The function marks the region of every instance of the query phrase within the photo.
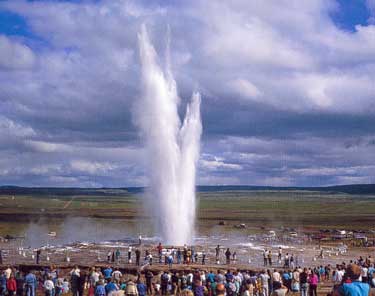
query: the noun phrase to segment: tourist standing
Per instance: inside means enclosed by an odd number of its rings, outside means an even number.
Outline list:
[[[312,271],[308,278],[309,288],[309,295],[312,296],[317,296],[317,288],[318,282],[319,280],[317,275],[316,272]]]
[[[45,296],[54,296],[53,293],[55,287],[51,277],[48,277],[45,281],[43,285],[45,293]]]
[[[132,258],[131,260],[132,254],[132,248],[133,247],[129,246],[128,251],[128,263],[131,264],[132,262]]]
[[[268,282],[270,278],[266,270],[263,270],[261,274],[260,275],[261,284],[262,288],[261,295],[264,296],[268,296],[269,294],[269,286]]]
[[[36,256],[36,264],[39,265],[41,252],[41,249],[37,249]]]
[[[34,296],[36,295],[35,291],[37,286],[37,280],[35,275],[30,271],[26,276],[25,278],[25,282],[26,296]]]
[[[228,247],[225,253],[226,259],[226,264],[229,265],[230,264],[231,254],[230,250]]]
[[[267,258],[268,256],[268,262],[269,266],[272,266],[272,253],[270,249],[268,252]]]
[[[220,253],[220,245],[217,245],[216,249],[215,247],[215,251],[216,257],[215,255],[216,262],[218,265]]]
[[[7,287],[8,295],[10,296],[14,296],[17,290],[17,284],[15,279],[13,275],[12,273],[8,281],[7,282]]]
[[[153,274],[149,269],[146,273],[145,278],[146,278],[147,294],[151,294],[150,295],[153,293],[152,284]]]
[[[135,250],[136,260],[136,265],[139,266],[140,266],[140,260],[141,252],[138,248]]]

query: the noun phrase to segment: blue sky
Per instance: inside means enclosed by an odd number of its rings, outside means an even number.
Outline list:
[[[375,115],[375,0],[250,1],[242,0],[224,2],[196,0],[186,2],[176,1],[141,1],[119,0],[87,1],[32,1],[12,0],[0,2],[0,183],[33,186],[137,186],[146,184],[143,147],[134,124],[133,106],[139,97],[139,62],[137,36],[141,25],[145,22],[158,52],[164,53],[167,27],[171,28],[172,67],[178,84],[182,111],[194,89],[202,93],[203,138],[197,178],[199,184],[242,184],[288,186],[318,186],[322,185],[375,182]]]

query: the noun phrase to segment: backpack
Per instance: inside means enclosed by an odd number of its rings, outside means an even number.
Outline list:
[[[237,292],[237,288],[235,284],[236,283],[230,282],[227,287],[227,296],[233,296],[237,295],[236,290]]]

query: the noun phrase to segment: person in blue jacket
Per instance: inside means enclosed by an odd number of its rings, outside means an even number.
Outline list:
[[[334,292],[333,295],[336,296],[368,296],[370,291],[370,287],[368,283],[365,283],[361,281],[361,267],[356,264],[349,264],[346,270],[345,277],[343,284],[338,287]]]
[[[35,296],[36,294],[37,280],[35,275],[30,271],[29,272],[25,278],[25,284],[26,296]]]
[[[119,289],[117,285],[110,279],[108,279],[108,281],[105,287],[106,296],[107,295],[108,295],[112,292],[117,291]]]
[[[107,280],[112,278],[112,274],[113,270],[112,269],[109,265],[107,268],[103,270],[103,274],[105,279]]]
[[[106,294],[105,288],[104,285],[103,280],[99,280],[97,285],[95,289],[95,296],[105,296]]]
[[[138,280],[137,283],[137,288],[139,296],[146,296],[147,290],[147,288],[145,284],[140,280]]]

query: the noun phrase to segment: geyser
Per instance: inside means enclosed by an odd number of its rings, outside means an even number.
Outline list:
[[[136,109],[136,122],[139,127],[141,135],[146,147],[147,170],[149,180],[147,205],[154,213],[155,223],[161,236],[165,243],[176,245],[181,245],[191,242],[193,236],[195,221],[195,183],[196,165],[199,157],[200,139],[202,128],[200,114],[200,93],[192,94],[191,102],[187,105],[185,117],[182,124],[178,114],[179,97],[176,84],[170,68],[168,49],[166,57],[166,66],[164,70],[158,63],[158,56],[150,40],[145,26],[142,27],[139,37],[140,56],[142,69],[142,94]]]

